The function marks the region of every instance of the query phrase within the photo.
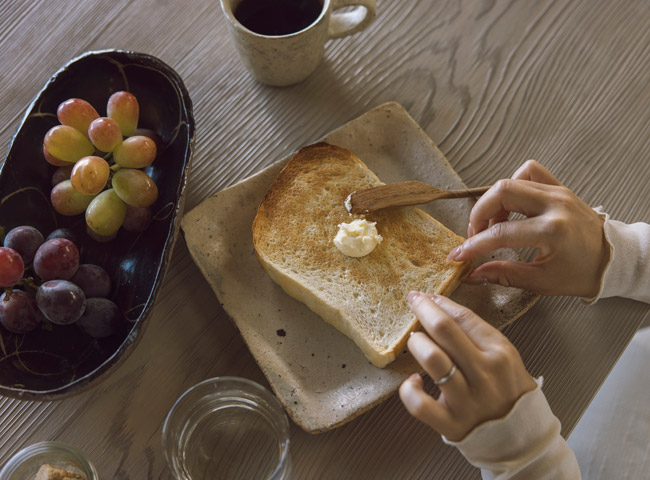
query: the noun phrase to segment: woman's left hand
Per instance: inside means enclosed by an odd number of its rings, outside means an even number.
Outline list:
[[[400,398],[409,412],[451,441],[460,441],[477,426],[489,420],[502,418],[511,410],[515,403],[523,394],[536,388],[537,384],[527,371],[517,350],[505,336],[470,310],[445,297],[417,292],[411,292],[408,297],[411,308],[426,331],[414,333],[408,341],[409,350],[428,375],[437,382],[448,376],[448,381],[439,384],[440,394],[436,400],[423,390],[423,380],[419,374],[414,374],[403,382],[399,390]],[[454,366],[456,370],[449,376]]]

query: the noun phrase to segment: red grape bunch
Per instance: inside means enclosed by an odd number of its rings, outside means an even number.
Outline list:
[[[110,336],[118,330],[121,320],[121,314],[116,304],[107,298],[112,290],[109,274],[99,266],[91,264],[80,264],[79,250],[75,244],[73,233],[66,229],[54,230],[46,239],[36,227],[20,226],[8,231],[0,248],[0,286],[6,290],[0,295],[0,324],[12,333],[21,334],[27,333],[40,327],[44,317],[53,324],[64,325],[75,324],[91,337],[100,338]],[[31,269],[38,279],[30,277]]]
[[[111,95],[106,106],[107,116],[102,118],[91,104],[79,98],[68,99],[58,106],[57,115],[60,124],[53,127],[45,134],[43,145],[43,153],[47,162],[58,167],[53,177],[53,188],[50,196],[53,207],[60,214],[70,216],[85,213],[88,234],[99,241],[108,241],[115,237],[121,226],[130,231],[144,231],[151,221],[150,207],[158,197],[158,189],[151,177],[141,169],[150,165],[156,159],[157,145],[161,144],[160,137],[152,130],[138,129],[139,105],[135,95],[125,91],[118,91]]]

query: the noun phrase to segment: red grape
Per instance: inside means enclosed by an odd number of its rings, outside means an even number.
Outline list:
[[[24,272],[24,263],[20,254],[15,249],[4,247],[0,247],[0,287],[10,287],[20,281]]]
[[[16,251],[20,254],[24,265],[29,265],[32,261],[37,250],[44,241],[44,238],[40,231],[33,227],[24,225],[16,227],[9,231],[5,237],[4,242],[4,246],[12,249]]]
[[[102,338],[110,336],[119,329],[121,315],[119,309],[115,303],[105,298],[89,298],[86,302],[86,308],[84,313],[76,324],[86,333],[94,338]]]
[[[41,321],[37,312],[35,300],[31,295],[21,290],[4,291],[0,297],[0,324],[10,331],[17,334],[24,334],[38,327]]]
[[[68,240],[63,238],[56,238],[44,242],[39,248],[36,253],[33,264],[36,274],[44,281],[58,279],[69,280],[76,272],[79,265],[79,252],[75,244]]]
[[[81,288],[66,280],[51,280],[42,284],[39,288],[36,294],[36,301],[38,308],[48,320],[55,324],[66,325],[76,322],[85,311],[86,298]]]
[[[111,287],[111,282],[108,274],[104,269],[97,265],[89,264],[81,264],[77,271],[70,281],[80,287],[84,292],[87,298],[98,297],[106,297],[109,295]]]

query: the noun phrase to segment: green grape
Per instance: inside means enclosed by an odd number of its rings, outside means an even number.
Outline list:
[[[155,142],[151,139],[145,136],[134,136],[126,139],[113,151],[113,158],[118,165],[125,168],[142,168],[148,166],[155,160],[156,154],[156,149]]]
[[[89,138],[95,147],[102,152],[112,152],[122,141],[122,133],[120,127],[113,119],[105,117],[101,117],[94,120],[90,125],[88,129]]]
[[[108,117],[116,121],[122,132],[123,136],[131,136],[137,127],[139,112],[139,106],[136,97],[131,93],[124,91],[120,91],[111,95],[107,104],[107,109]]]
[[[101,192],[105,187],[109,177],[110,171],[110,166],[103,158],[95,156],[88,156],[81,159],[75,163],[70,176],[71,183],[77,192],[87,195],[95,195]]]
[[[152,179],[143,171],[134,169],[121,169],[114,173],[112,180],[112,185],[117,195],[127,204],[136,207],[147,207],[154,203],[158,196],[158,190],[156,185]]]
[[[69,216],[76,215],[84,212],[93,199],[95,195],[85,195],[76,191],[70,180],[64,180],[53,187],[50,197],[53,206],[56,211],[62,215]]]
[[[114,239],[117,235],[117,231],[112,234],[107,236],[103,236],[96,233],[87,225],[86,226],[86,232],[89,237],[94,240],[101,243],[105,243],[110,241]]]
[[[86,222],[88,227],[99,236],[106,237],[113,235],[119,230],[124,220],[126,213],[126,205],[118,196],[112,188],[101,193],[95,197],[86,210]]]
[[[71,98],[60,104],[57,110],[57,116],[61,124],[73,127],[79,131],[85,136],[88,137],[88,128],[92,121],[100,116],[91,104],[84,100],[76,98]]]
[[[50,164],[58,167],[62,167],[69,166],[71,162],[66,162],[55,157],[51,154],[49,153],[45,147],[45,145],[43,145],[43,154],[46,161]]]
[[[91,142],[79,131],[73,127],[65,125],[57,125],[49,130],[46,134],[44,140],[44,146],[48,152],[58,159],[66,162],[73,163],[86,156],[93,154],[95,149]]]
[[[137,135],[145,136],[151,138],[154,142],[156,146],[157,152],[162,152],[165,147],[162,137],[155,131],[150,129],[142,128],[138,128],[134,131],[132,136],[139,136]]]

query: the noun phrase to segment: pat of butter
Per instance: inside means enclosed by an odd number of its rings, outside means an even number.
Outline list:
[[[369,222],[364,219],[356,219],[349,223],[342,223],[338,225],[339,229],[334,239],[334,244],[344,255],[352,257],[362,257],[369,254],[383,240],[382,236],[378,234],[376,227],[376,222]]]

